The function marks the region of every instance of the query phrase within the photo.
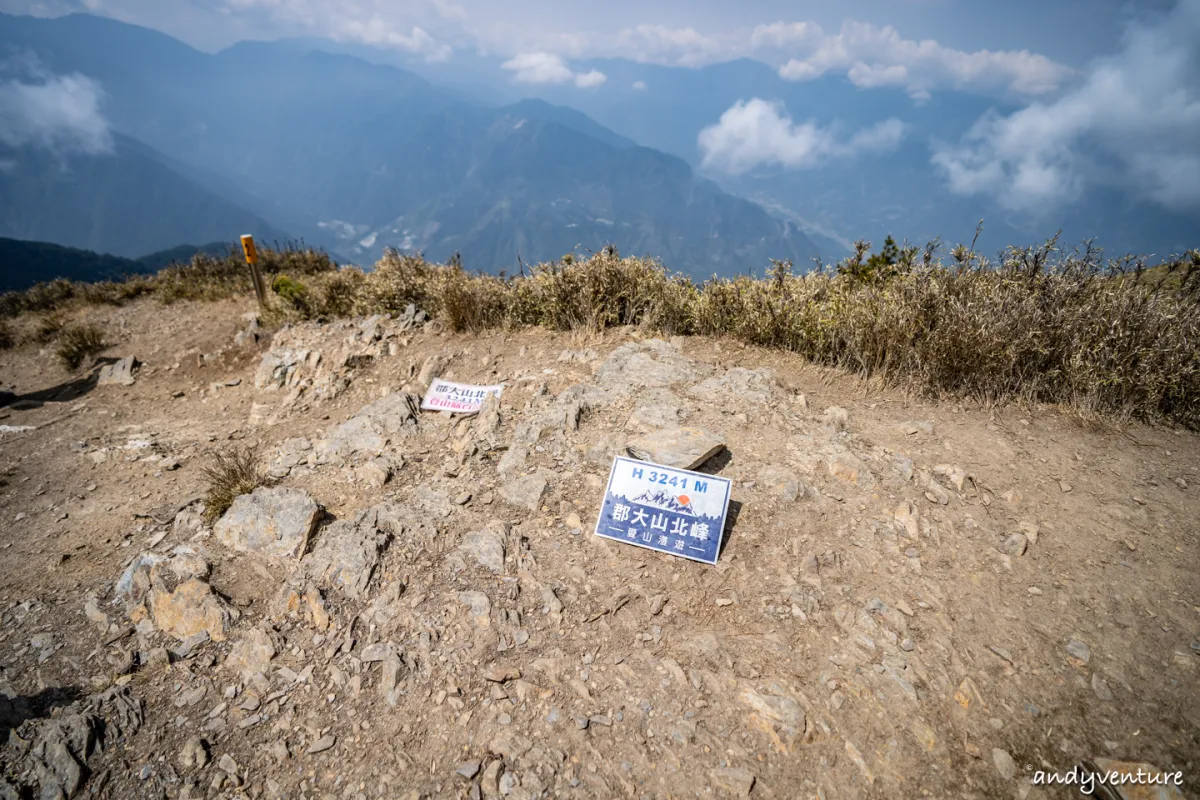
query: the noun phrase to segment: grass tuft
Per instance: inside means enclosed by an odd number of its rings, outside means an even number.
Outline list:
[[[69,370],[73,371],[79,368],[84,362],[103,350],[107,346],[101,329],[93,325],[73,325],[62,328],[59,332],[56,355],[64,366]]]
[[[204,515],[207,522],[212,524],[227,511],[237,497],[251,492],[267,483],[267,476],[260,467],[258,448],[251,446],[235,446],[214,453],[214,464],[202,469],[202,476],[208,485],[204,497],[205,508]]]

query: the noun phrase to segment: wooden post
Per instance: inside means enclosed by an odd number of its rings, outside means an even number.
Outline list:
[[[250,268],[252,280],[260,307],[266,307],[266,290],[261,271],[258,265],[258,256],[252,235],[241,235],[241,241],[246,260]]]

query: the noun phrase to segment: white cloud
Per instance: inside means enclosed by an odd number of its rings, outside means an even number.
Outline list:
[[[1156,23],[1131,25],[1117,54],[1096,61],[1082,84],[1050,102],[1038,102],[1008,116],[990,114],[980,119],[961,143],[936,147],[933,160],[954,193],[995,195],[1009,208],[1038,214],[1079,198],[1090,186],[1115,185],[1175,210],[1200,209],[1200,65],[1200,0],[1182,0]]]
[[[592,70],[586,73],[576,74],[574,78],[574,82],[578,87],[585,88],[590,88],[598,86],[606,82],[607,78],[604,73],[594,70]]]
[[[514,72],[514,80],[520,83],[539,84],[563,84],[571,82],[581,88],[592,88],[603,84],[608,78],[601,72],[594,70],[584,73],[577,73],[571,70],[560,56],[546,52],[533,52],[520,54],[500,65],[504,69]]]
[[[60,154],[101,154],[111,152],[113,143],[109,127],[100,110],[102,94],[99,85],[87,77],[77,74],[52,76],[35,69],[32,77],[12,78],[0,82],[0,142],[11,147],[38,146]],[[26,63],[24,72],[32,66]]]
[[[831,159],[850,158],[863,153],[884,152],[895,149],[907,133],[904,124],[896,119],[888,119],[842,140],[834,129],[821,127],[812,122],[795,123],[780,104],[756,98],[748,101],[739,102],[722,114],[718,123],[701,131],[699,141],[704,165],[735,174],[743,173],[757,166],[772,165],[802,169],[815,167]]]
[[[904,88],[916,99],[925,99],[935,89],[954,89],[1039,95],[1057,91],[1072,74],[1070,69],[1044,56],[1026,51],[963,51],[948,47],[933,40],[906,40],[891,26],[878,27],[871,24],[847,21],[838,34],[828,35],[813,23],[779,23],[757,27],[750,38],[759,46],[806,51],[792,56],[779,68],[780,76],[788,80],[812,80],[830,72],[845,72],[855,85],[864,88],[891,86]]]
[[[648,87],[645,81],[638,80],[633,82],[632,87],[633,89],[639,91],[644,90]]]
[[[430,62],[444,61],[452,55],[452,50],[448,45],[437,42],[428,32],[418,26],[413,26],[407,33],[385,21],[382,17],[374,16],[365,21],[346,20],[331,33],[334,40],[352,40],[371,45],[403,50],[413,54],[420,55]]]
[[[739,41],[727,36],[715,36],[703,34],[692,28],[672,28],[660,25],[639,25],[622,31],[612,40],[599,40],[596,54],[618,55],[640,62],[669,64],[681,66],[698,66],[736,57],[742,49]]]

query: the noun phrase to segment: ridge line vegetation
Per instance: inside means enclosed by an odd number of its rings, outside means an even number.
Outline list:
[[[810,360],[934,396],[968,396],[991,404],[1016,400],[1066,405],[1082,415],[1170,422],[1200,430],[1200,249],[1148,268],[1145,258],[1106,259],[1089,243],[1064,251],[1054,238],[1037,247],[1009,248],[994,261],[961,244],[943,258],[937,241],[920,249],[888,240],[878,254],[862,241],[843,262],[797,275],[790,261],[775,261],[766,277],[715,278],[699,283],[668,270],[654,259],[621,257],[612,246],[582,257],[570,254],[515,277],[468,272],[456,258],[444,266],[388,249],[372,271],[338,267],[326,253],[311,249],[260,250],[260,261],[272,287],[271,313],[279,322],[398,312],[413,302],[455,332],[538,326],[559,330],[635,325],[662,334],[727,336],[747,343],[797,352]],[[122,303],[143,296],[166,302],[242,297],[252,291],[248,270],[235,249],[225,258],[199,253],[190,262],[117,282],[83,283],[59,280],[0,296],[0,319],[31,311],[52,314],[79,304]]]

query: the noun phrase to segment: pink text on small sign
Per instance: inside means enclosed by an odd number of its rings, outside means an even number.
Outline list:
[[[481,408],[486,398],[490,395],[500,396],[503,385],[481,386],[457,383],[440,379],[434,379],[429,388],[421,405],[422,409],[454,412],[459,413],[477,413]]]

